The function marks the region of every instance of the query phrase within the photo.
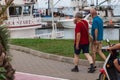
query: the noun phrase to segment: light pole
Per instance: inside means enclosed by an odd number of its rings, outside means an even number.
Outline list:
[[[52,20],[52,28],[51,39],[55,39],[56,37],[55,30],[55,26],[56,28],[54,21],[53,8],[54,10],[53,0],[50,0],[51,8]]]

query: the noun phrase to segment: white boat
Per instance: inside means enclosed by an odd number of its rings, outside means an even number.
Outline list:
[[[80,8],[81,10],[83,6],[87,6],[83,8],[85,9],[81,11],[84,15],[82,16],[84,16],[84,20],[87,20],[89,23],[90,18],[91,20],[89,12],[89,8],[88,6],[87,8],[88,4],[87,0],[71,0],[71,5],[74,9],[74,10],[73,14],[74,12],[73,17],[75,14],[75,13],[79,11]],[[69,18],[65,19],[63,19],[56,21],[62,24],[64,28],[75,28],[75,26],[74,21],[73,23],[74,18],[71,19]],[[93,5],[93,0],[91,0],[91,5]],[[91,24],[89,24],[89,27],[91,27]]]
[[[75,28],[75,26],[74,21],[73,23],[74,18],[70,19],[63,19],[56,21],[59,22],[63,25],[64,28]],[[89,14],[85,16],[84,20],[87,20],[85,21],[89,22],[90,16],[90,14]],[[89,24],[89,29],[91,26],[91,24]]]
[[[40,12],[39,13],[37,6],[38,8],[38,5],[37,0],[14,0],[11,6],[8,8],[6,13],[8,18],[5,22],[4,20],[4,24],[8,26],[10,34],[10,38],[34,38],[38,37],[38,35],[36,33],[36,29],[41,28],[42,28],[42,25],[47,25],[47,23],[46,22],[42,22]],[[61,37],[63,36],[63,32],[56,32],[54,31],[50,33],[46,33],[40,34],[39,33],[39,37],[44,38],[52,38],[47,36],[49,35],[56,35],[56,37]],[[1,0],[0,3],[3,5],[5,5],[5,1],[3,0]],[[40,36],[41,35],[43,36]]]
[[[35,6],[37,3],[37,1],[35,0],[14,0],[11,6],[9,6],[6,12],[8,18],[5,22],[4,20],[4,24],[8,26],[10,33],[10,38],[34,38],[35,34],[35,29],[37,28],[41,28],[42,26],[41,17],[37,14],[40,14],[35,12],[35,10],[37,10],[35,7]],[[5,5],[5,0],[1,0],[0,3],[3,5]]]
[[[116,16],[118,17],[114,16],[113,9],[110,7],[107,8],[107,6],[100,6],[102,8],[103,7],[103,9],[101,10],[97,9],[99,10],[97,11],[100,17],[102,18],[104,22],[104,26],[110,25],[112,24],[108,22],[112,22],[110,21],[115,22],[111,25],[113,25],[117,27],[120,26],[118,24],[120,20],[120,16]],[[69,18],[67,19],[62,19],[57,21],[62,24],[64,28],[75,28],[75,26],[74,21],[73,23],[74,18],[70,19]],[[90,29],[91,27],[91,21],[92,23],[91,19],[90,14],[86,15],[85,15],[84,19],[88,21],[89,24],[90,22],[89,27]],[[81,11],[82,12],[86,10],[87,8],[88,11],[88,13],[91,7],[90,6],[88,7],[84,7]],[[77,2],[75,5],[74,7],[77,9],[75,9],[75,12],[78,12],[79,11],[78,7],[75,7],[76,6],[78,6]],[[99,4],[101,4],[107,1],[104,1]]]

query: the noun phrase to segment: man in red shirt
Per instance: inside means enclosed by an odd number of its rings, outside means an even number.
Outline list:
[[[90,67],[88,72],[91,73],[93,73],[95,70],[93,65],[93,61],[92,58],[89,53],[89,34],[88,36],[89,32],[89,29],[88,22],[82,19],[83,15],[82,17],[82,13],[78,12],[77,12],[75,16],[74,24],[75,22],[76,25],[75,30],[75,34],[74,49],[74,61],[75,67],[70,71],[75,72],[79,72],[78,66],[79,60],[79,55],[81,51],[82,49],[82,51],[88,60],[90,64]]]

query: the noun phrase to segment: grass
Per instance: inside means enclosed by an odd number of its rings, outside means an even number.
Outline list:
[[[10,42],[10,44],[12,44],[26,47],[40,51],[52,54],[60,55],[69,57],[73,57],[74,49],[73,50],[73,45],[74,41],[72,40],[58,39],[11,39]],[[85,57],[82,53],[80,56],[80,58],[85,59]],[[112,44],[118,43],[118,41],[111,41]],[[101,59],[97,54],[97,60],[101,60]],[[103,43],[104,46],[107,45],[107,44],[104,40]],[[108,53],[105,53],[106,56]]]

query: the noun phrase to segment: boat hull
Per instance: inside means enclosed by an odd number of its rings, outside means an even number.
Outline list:
[[[64,28],[75,28],[75,23],[74,25],[73,19],[67,19],[65,20],[59,20],[58,22],[62,24]]]
[[[30,16],[26,16],[24,17],[13,17],[7,18],[9,19],[5,21],[4,24],[5,25],[7,25],[10,32],[10,38],[34,38],[35,36],[35,29],[40,28],[42,28],[43,23],[41,21],[41,17],[37,17],[35,18]]]
[[[59,24],[60,22],[64,28],[75,28],[74,19],[73,17],[72,19],[68,19],[58,20]],[[84,20],[86,20],[89,24],[89,28],[91,28],[91,24],[88,22],[90,22],[89,17],[90,19],[90,14],[89,14],[85,16]]]

